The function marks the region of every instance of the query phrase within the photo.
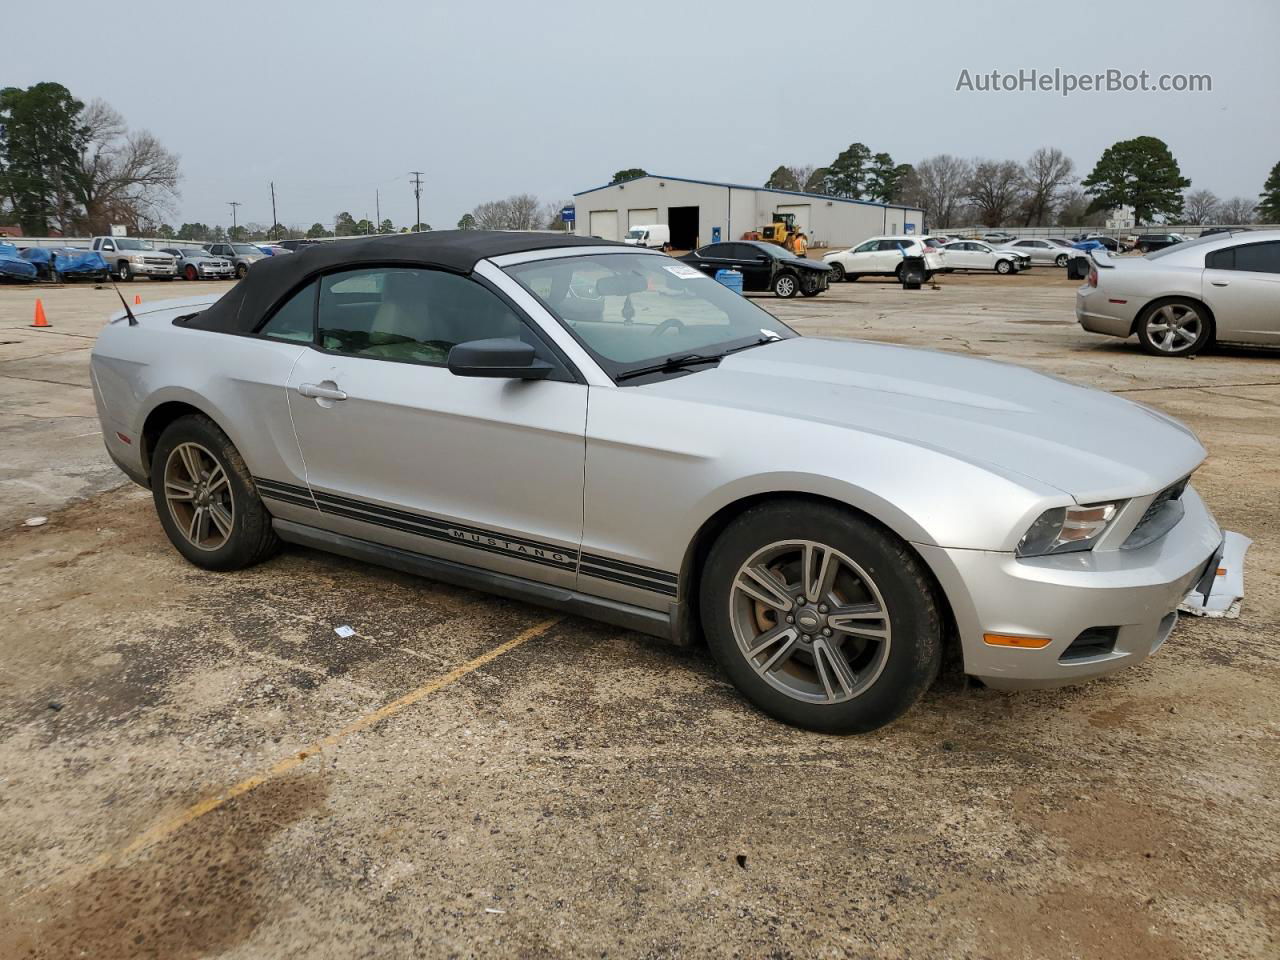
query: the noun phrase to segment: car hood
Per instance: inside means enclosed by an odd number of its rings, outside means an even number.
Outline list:
[[[1010,364],[941,352],[874,343],[801,337],[753,348],[726,357],[717,367],[634,388],[670,397],[790,417],[837,428],[870,433],[933,449],[1007,476],[1020,475],[1064,491],[1084,503],[1149,494],[1190,473],[1205,457],[1204,449],[1190,429],[1150,407]]]
[[[824,262],[806,258],[797,257],[783,260],[779,262],[795,267],[803,269],[809,269],[821,272],[829,272],[831,269],[830,265]]]

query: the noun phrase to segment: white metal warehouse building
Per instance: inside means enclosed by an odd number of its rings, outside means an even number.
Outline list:
[[[673,249],[688,250],[717,240],[739,240],[744,234],[770,224],[774,212],[793,213],[811,246],[848,247],[875,235],[922,234],[925,227],[922,209],[807,193],[655,175],[649,175],[576,193],[574,234],[620,240],[632,226],[668,224]]]

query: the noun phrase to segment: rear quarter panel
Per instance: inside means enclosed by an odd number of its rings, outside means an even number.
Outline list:
[[[91,367],[106,442],[110,451],[145,471],[149,468],[142,438],[148,416],[164,403],[182,402],[206,414],[227,434],[253,474],[294,483],[305,483],[305,471],[289,417],[285,388],[292,365],[307,347],[252,337],[195,330],[173,325],[172,318],[184,311],[180,309],[150,314],[133,327],[121,320],[107,325],[92,352]],[[122,432],[132,441],[125,445],[114,432]]]

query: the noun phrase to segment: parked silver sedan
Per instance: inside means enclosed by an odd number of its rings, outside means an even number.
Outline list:
[[[1058,244],[1046,239],[1027,238],[1018,240],[1007,244],[1009,248],[1028,255],[1032,263],[1065,267],[1072,254]]]
[[[1218,341],[1280,347],[1280,230],[1215,234],[1182,242],[1140,257],[1112,257],[1103,250],[1091,250],[1092,268],[1085,284],[1076,291],[1076,316],[1084,330],[1126,338],[1135,334],[1146,353],[1164,356],[1192,356]]]
[[[749,300],[661,252],[560,235],[452,231],[347,241],[261,262],[226,296],[151,305],[107,324],[92,353],[92,380],[107,450],[127,475],[151,489],[161,525],[180,554],[206,570],[235,570],[268,558],[284,541],[559,608],[685,644],[704,638],[725,673],[756,706],[789,723],[827,732],[869,731],[906,711],[936,678],[947,643],[958,643],[966,671],[999,688],[1070,684],[1138,663],[1166,642],[1185,594],[1244,561],[1188,481],[1206,453],[1190,430],[1147,407],[1011,365],[890,345],[802,337]]]
[[[180,248],[165,248],[164,252],[168,252],[178,259],[178,276],[190,281],[232,279],[236,271],[231,262],[215,256],[202,249]]]

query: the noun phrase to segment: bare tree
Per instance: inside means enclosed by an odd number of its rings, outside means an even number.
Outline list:
[[[543,229],[558,231],[568,231],[571,226],[562,220],[561,211],[566,207],[572,204],[572,201],[547,203],[544,208]]]
[[[924,209],[931,226],[941,227],[951,226],[960,207],[968,192],[967,188],[972,172],[972,164],[967,160],[947,154],[940,154],[921,161],[916,165],[903,190],[904,199],[909,203]]]
[[[105,233],[111,223],[123,223],[136,228],[143,222],[156,222],[172,210],[180,175],[178,157],[169,151],[148,131],[129,132],[122,116],[105,102],[96,99],[87,106],[83,119],[89,135],[74,178],[75,198],[83,208],[84,226],[92,233]]]
[[[1237,196],[1223,202],[1219,212],[1221,223],[1229,225],[1249,225],[1255,221],[1256,209],[1256,201],[1252,198]]]
[[[1024,225],[1041,225],[1049,222],[1055,206],[1062,200],[1064,192],[1075,180],[1073,161],[1057,148],[1042,147],[1035,150],[1022,169],[1022,178],[1025,195],[1024,209]]]
[[[535,230],[540,228],[544,222],[541,205],[537,198],[530,194],[519,194],[500,200],[488,202],[478,205],[472,212],[477,229],[502,230]]]
[[[1012,161],[979,160],[974,164],[967,188],[967,197],[974,206],[977,218],[983,225],[994,227],[1007,224],[1024,199],[1024,189],[1022,172],[1018,164]]]
[[[787,165],[787,169],[792,173],[800,189],[807,189],[807,186],[813,174],[817,168],[812,164],[797,164],[793,165]]]
[[[1201,189],[1189,193],[1184,197],[1183,214],[1182,218],[1186,223],[1198,225],[1212,223],[1218,216],[1222,205],[1220,200],[1213,192],[1206,189]]]

